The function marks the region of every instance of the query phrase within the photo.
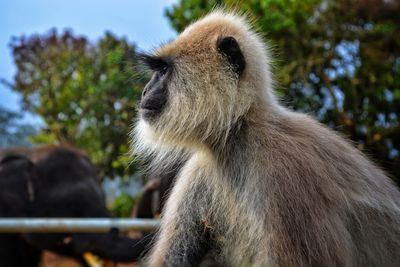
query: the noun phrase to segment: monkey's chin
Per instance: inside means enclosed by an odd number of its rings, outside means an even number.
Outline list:
[[[134,138],[136,141],[135,145],[140,149],[143,148],[147,148],[154,147],[157,143],[157,138],[153,129],[147,121],[140,116],[140,117],[135,126],[134,131]]]
[[[146,109],[142,108],[139,110],[139,114],[141,118],[147,122],[151,123],[156,121],[156,120],[161,114],[161,110],[157,109]]]

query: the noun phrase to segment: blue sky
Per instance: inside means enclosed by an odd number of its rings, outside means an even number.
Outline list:
[[[15,70],[12,60],[11,51],[8,45],[12,36],[29,35],[35,33],[44,33],[54,27],[60,30],[70,28],[76,34],[88,36],[89,40],[96,41],[107,29],[119,36],[125,36],[129,41],[137,44],[140,50],[149,50],[161,42],[171,39],[177,35],[172,29],[164,15],[165,8],[170,6],[177,1],[175,0],[93,0],[3,0],[0,3],[0,78],[12,81]],[[20,96],[0,84],[0,106],[13,110],[19,110]],[[30,121],[34,120],[33,116],[26,115],[25,119]]]

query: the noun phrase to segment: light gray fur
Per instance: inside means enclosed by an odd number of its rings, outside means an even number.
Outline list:
[[[155,164],[161,162],[164,155],[185,148],[194,154],[181,170],[164,210],[161,229],[154,248],[147,262],[148,266],[170,266],[191,265],[182,259],[198,245],[199,225],[212,234],[212,240],[220,260],[226,266],[319,266],[400,267],[400,194],[387,176],[341,136],[306,115],[291,111],[281,106],[273,94],[268,55],[261,40],[242,16],[216,11],[190,26],[178,39],[155,52],[159,55],[173,55],[178,66],[170,85],[170,101],[159,120],[151,123],[139,120],[135,131],[138,153],[156,154]],[[238,40],[247,63],[245,71],[240,77],[235,77],[222,65],[226,63],[213,46],[217,37],[222,35],[233,36]]]

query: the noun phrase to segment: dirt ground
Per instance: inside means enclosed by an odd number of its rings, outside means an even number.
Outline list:
[[[78,262],[71,258],[60,255],[57,254],[49,251],[46,251],[43,253],[41,267],[82,267],[82,265]],[[113,264],[109,264],[103,266],[107,267],[134,267],[138,266],[134,263],[119,263],[115,265]]]
[[[44,251],[42,257],[42,261],[40,265],[40,267],[83,267],[80,263],[73,259],[72,258],[63,256],[50,251]],[[104,264],[103,267],[137,267],[138,265],[134,263],[117,263],[119,264],[107,263],[109,264]],[[142,233],[138,231],[129,231],[127,234],[128,237],[133,238],[138,238],[142,236]]]

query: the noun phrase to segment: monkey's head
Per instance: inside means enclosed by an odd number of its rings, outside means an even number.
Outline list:
[[[139,121],[135,130],[141,142],[149,141],[153,144],[188,145],[213,143],[221,141],[228,136],[230,131],[248,112],[254,105],[267,101],[274,101],[271,86],[268,57],[263,43],[260,38],[251,28],[244,17],[221,11],[216,11],[189,26],[174,41],[163,46],[150,55],[142,55],[143,62],[153,71],[153,75],[149,83],[144,87],[139,112]]]

